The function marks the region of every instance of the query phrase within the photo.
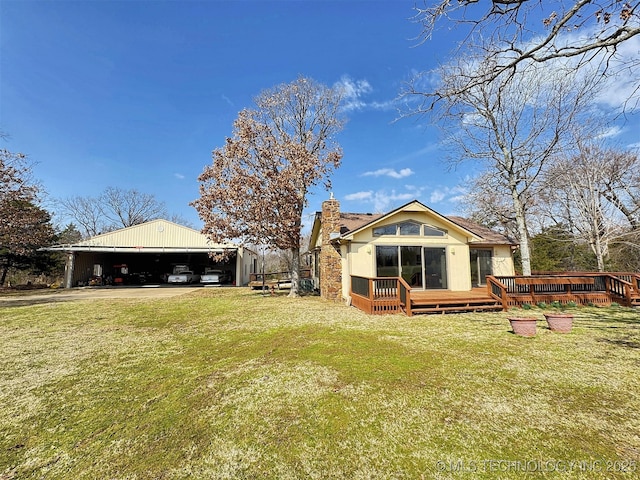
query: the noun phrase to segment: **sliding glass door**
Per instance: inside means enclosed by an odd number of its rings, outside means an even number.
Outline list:
[[[424,252],[425,286],[426,289],[448,289],[447,279],[446,258],[445,248],[431,248],[425,247]]]
[[[486,249],[470,249],[471,282],[474,287],[486,285],[486,276],[492,274],[492,250]]]
[[[400,246],[401,264],[401,276],[407,283],[407,284],[413,288],[423,288],[423,277],[421,247],[415,246]]]
[[[446,253],[445,248],[435,248],[415,246],[376,246],[376,273],[377,277],[401,276],[412,288],[441,289],[447,289]]]

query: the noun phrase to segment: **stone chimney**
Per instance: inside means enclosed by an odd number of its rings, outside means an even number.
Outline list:
[[[330,199],[322,203],[321,222],[322,234],[320,256],[319,262],[320,266],[320,291],[321,297],[329,300],[342,301],[342,264],[339,246],[331,243],[331,240],[340,234],[340,203],[331,195]]]

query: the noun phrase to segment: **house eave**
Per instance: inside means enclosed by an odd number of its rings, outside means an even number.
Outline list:
[[[57,245],[58,246],[46,247],[40,250],[47,251],[80,252],[94,252],[98,253],[102,252],[109,253],[117,252],[122,253],[222,253],[229,250],[237,250],[237,247],[218,247],[214,248],[192,247],[147,247],[143,246],[131,247],[109,246],[99,246]]]

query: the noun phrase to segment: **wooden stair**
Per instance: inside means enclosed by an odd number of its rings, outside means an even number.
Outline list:
[[[503,311],[503,307],[501,303],[487,295],[485,289],[474,289],[474,292],[415,292],[411,298],[411,314],[461,313],[466,312],[499,311]]]

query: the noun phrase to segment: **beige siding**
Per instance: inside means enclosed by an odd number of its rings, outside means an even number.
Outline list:
[[[466,245],[452,245],[447,248],[447,266],[449,290],[456,291],[466,291],[471,290],[471,275],[469,258],[469,247]]]
[[[373,236],[373,228],[368,228],[354,235],[351,244],[344,246],[342,251],[343,257],[343,296],[347,296],[350,289],[350,275],[355,275],[367,277],[376,277],[376,269],[375,247],[381,245],[432,247],[445,249],[448,289],[454,291],[467,291],[472,288],[469,258],[469,242],[473,240],[467,233],[454,226],[446,223],[426,212],[400,212],[385,221],[375,224],[375,227],[399,223],[405,221],[415,221],[445,230],[448,234],[444,237],[404,236]],[[513,275],[513,264],[509,246],[495,246],[494,251],[493,268],[495,273],[499,275]]]
[[[102,247],[129,247],[162,248],[215,248],[221,246],[210,243],[205,235],[196,230],[164,220],[156,220],[139,225],[96,236],[79,244],[83,246]]]
[[[244,286],[248,285],[250,277],[250,273],[257,273],[253,271],[254,259],[257,259],[257,254],[247,249],[243,248],[238,248],[238,257],[236,265],[237,270],[236,273],[236,284],[239,286]]]
[[[502,246],[498,246],[494,247],[492,265],[493,274],[499,276],[510,276],[515,275],[515,270],[510,246],[506,245]]]
[[[351,287],[350,283],[351,281],[349,270],[349,264],[350,260],[348,251],[350,247],[347,245],[341,245],[341,254],[342,276],[341,280],[342,284],[342,291],[341,295],[343,299],[347,299],[350,295]],[[354,275],[359,275],[354,273],[350,273]]]

